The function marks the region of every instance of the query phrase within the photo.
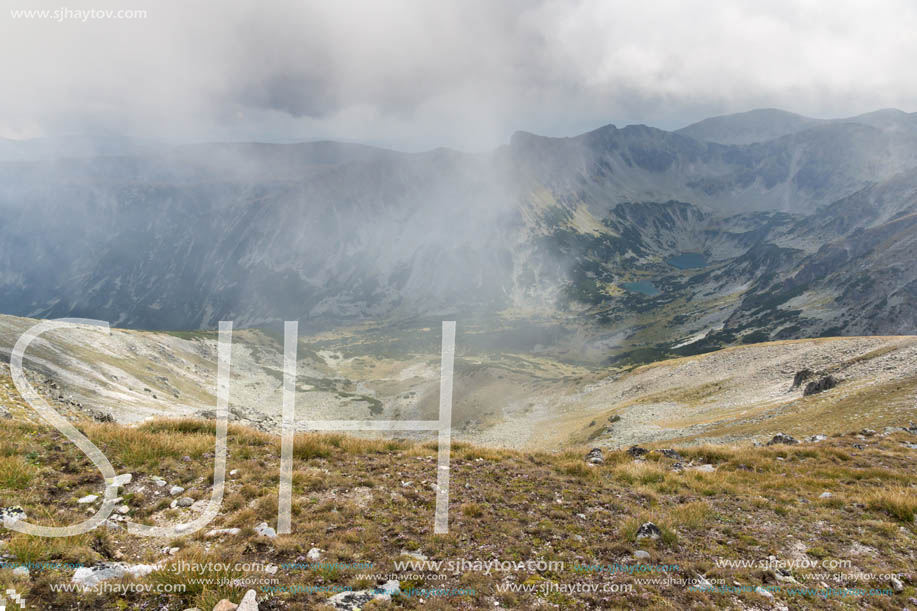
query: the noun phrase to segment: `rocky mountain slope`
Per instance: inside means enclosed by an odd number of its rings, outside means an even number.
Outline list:
[[[114,513],[95,531],[66,539],[32,537],[0,527],[0,585],[25,597],[28,608],[105,611],[124,609],[200,610],[291,611],[382,609],[632,609],[636,608],[827,609],[901,609],[917,596],[913,574],[917,507],[913,466],[917,428],[863,434],[847,433],[795,445],[663,447],[655,451],[591,451],[586,463],[587,446],[560,453],[498,450],[458,443],[452,444],[449,534],[432,535],[436,444],[361,440],[341,435],[298,435],[294,443],[292,533],[276,533],[279,438],[235,425],[228,436],[228,473],[220,513],[201,532],[164,539],[139,537],[126,532],[124,523],[180,524],[199,517],[213,490],[213,426],[203,420],[151,421],[137,428],[82,421],[79,427],[106,453],[118,474],[130,474]],[[74,524],[99,507],[103,482],[87,459],[54,431],[34,421],[16,397],[1,397],[0,403],[10,414],[0,429],[0,510],[40,524]],[[9,379],[0,374],[0,390],[9,388]]]
[[[458,328],[454,379],[453,438],[495,447],[526,448],[561,448],[581,443],[620,449],[638,443],[762,442],[781,431],[792,435],[829,434],[866,427],[878,430],[917,418],[917,336],[831,338],[774,342],[737,347],[638,367],[591,367],[557,360],[545,354],[507,351],[504,338],[496,338],[499,349],[475,341],[476,328]],[[214,417],[217,349],[215,334],[142,332],[114,329],[109,337],[92,329],[53,331],[34,343],[26,355],[27,375],[43,396],[69,416],[136,425],[153,417]],[[431,330],[360,329],[299,338],[296,421],[328,419],[428,420],[439,417],[439,336]],[[283,347],[279,337],[247,329],[233,334],[230,392],[231,420],[276,433],[281,429]],[[0,356],[4,362],[17,337],[37,321],[0,316]],[[817,394],[805,395],[806,385],[831,376],[835,385]],[[798,372],[809,371],[807,383],[793,386]],[[425,434],[400,434],[421,439]]]
[[[347,144],[206,144],[182,147],[116,142],[93,155],[84,143],[70,144],[64,157],[47,153],[48,145],[12,148],[0,166],[0,312],[39,317],[83,316],[130,328],[165,329],[213,328],[219,319],[250,327],[295,318],[314,331],[358,322],[481,317],[545,319],[568,326],[574,316],[584,359],[619,358],[627,345],[659,358],[749,341],[845,334],[917,333],[913,224],[917,203],[917,118],[891,109],[842,120],[817,121],[769,110],[718,118],[672,133],[645,126],[605,127],[573,138],[549,138],[518,132],[508,145],[485,155],[442,150],[411,155]]]

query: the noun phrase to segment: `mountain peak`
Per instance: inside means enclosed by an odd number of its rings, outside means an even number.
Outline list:
[[[697,139],[721,144],[740,145],[771,140],[815,126],[824,121],[774,108],[762,108],[739,113],[709,118],[680,129],[676,133]]]

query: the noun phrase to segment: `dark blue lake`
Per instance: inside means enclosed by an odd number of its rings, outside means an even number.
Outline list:
[[[652,282],[644,281],[639,281],[637,282],[629,282],[621,283],[621,286],[628,291],[637,292],[649,296],[655,296],[660,294],[660,291],[656,288]]]
[[[706,257],[700,253],[684,253],[666,260],[667,263],[679,269],[697,269],[706,267],[707,263]]]

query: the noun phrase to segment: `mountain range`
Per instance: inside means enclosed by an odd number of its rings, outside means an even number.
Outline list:
[[[530,346],[588,359],[639,360],[706,351],[730,344],[833,335],[917,334],[917,113],[883,110],[846,119],[821,120],[770,109],[708,119],[672,132],[641,125],[607,126],[570,138],[551,138],[518,131],[506,146],[478,155],[445,149],[405,154],[356,144],[321,142],[295,144],[217,143],[174,146],[128,140],[0,142],[0,312],[40,318],[88,317],[132,329],[212,329],[220,319],[253,328],[295,318],[316,329],[363,323],[395,324],[442,319],[489,321],[486,328],[532,328]]]

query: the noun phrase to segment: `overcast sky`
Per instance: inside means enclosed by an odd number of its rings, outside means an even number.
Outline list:
[[[674,129],[707,116],[764,107],[778,107],[818,117],[846,116],[887,106],[917,111],[917,84],[913,66],[917,53],[917,3],[910,1],[769,1],[459,0],[382,1],[300,0],[186,2],[165,0],[6,0],[0,19],[0,137],[13,138],[83,134],[119,134],[180,140],[304,140],[324,138],[366,142],[410,151],[445,146],[478,151],[506,142],[515,129],[551,135],[571,135],[606,124],[642,123]],[[146,19],[15,19],[11,9],[62,9],[146,10]]]

